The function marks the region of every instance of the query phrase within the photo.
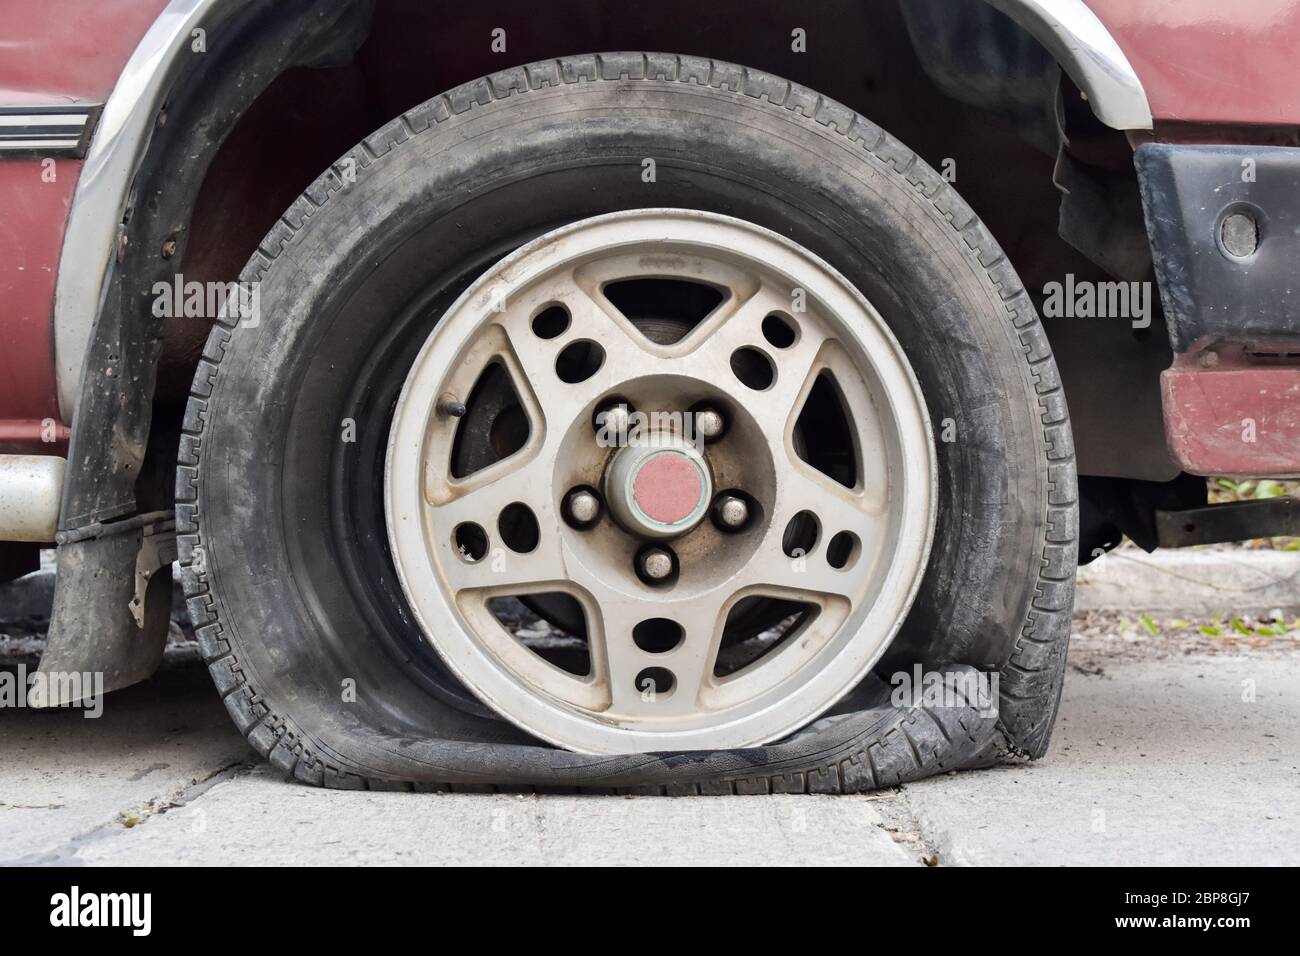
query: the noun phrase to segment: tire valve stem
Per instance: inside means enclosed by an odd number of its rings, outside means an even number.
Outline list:
[[[452,395],[448,393],[441,396],[437,403],[436,409],[439,415],[457,418],[463,417],[467,411],[467,406]]]

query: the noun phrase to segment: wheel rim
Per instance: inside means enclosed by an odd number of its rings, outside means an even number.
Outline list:
[[[385,504],[390,542],[401,584],[425,635],[457,676],[501,715],[550,743],[589,753],[735,748],[779,739],[828,709],[861,679],[893,639],[921,581],[933,533],[936,474],[933,441],[921,391],[899,346],[875,309],[827,263],[779,235],[738,219],[688,210],[646,209],[595,217],[553,231],[518,250],[479,279],[443,316],[410,370],[395,412],[386,461]],[[614,291],[649,282],[700,284],[720,301],[696,322],[666,334],[659,314],[630,316],[614,304]],[[499,611],[505,599],[568,607],[588,668],[558,666]],[[500,383],[504,373],[516,398],[511,429],[466,412],[489,378]],[[738,621],[760,607],[783,624],[748,637]],[[835,442],[823,441],[828,415],[813,415],[829,393],[840,409]],[[491,449],[472,471],[456,465],[473,444]],[[807,449],[844,446],[832,466]]]

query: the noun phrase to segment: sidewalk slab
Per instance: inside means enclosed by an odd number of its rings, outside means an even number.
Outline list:
[[[364,792],[326,790],[285,783],[264,767],[220,783],[187,806],[150,819],[146,824],[85,846],[77,856],[80,863],[126,865],[181,861],[190,864],[325,865],[749,865],[919,865],[919,856],[890,838],[874,800],[861,797],[795,796],[690,798]]]
[[[69,862],[69,848],[103,828],[123,829],[121,813],[136,814],[155,801],[163,803],[226,768],[246,763],[256,756],[231,723],[202,664],[166,667],[147,683],[104,697],[102,716],[88,720],[79,709],[37,710],[22,708],[0,710],[0,864],[41,860]]]
[[[1103,678],[1069,674],[1062,709],[1048,757],[1037,763],[941,777],[906,786],[904,792],[909,808],[944,864],[1045,865],[1300,865],[1300,657],[1174,659],[1112,667]]]

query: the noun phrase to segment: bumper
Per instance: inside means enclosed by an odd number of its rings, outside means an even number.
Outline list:
[[[1300,475],[1300,267],[1300,148],[1147,144],[1138,149],[1135,158],[1156,272],[1175,361],[1162,377],[1162,399],[1169,448],[1185,470],[1193,474]]]
[[[1195,358],[1176,355],[1174,365],[1160,377],[1166,436],[1171,450],[1186,473],[1201,475],[1245,476],[1256,475],[1291,476],[1300,474],[1300,368],[1254,366],[1239,353],[1213,367],[1202,367]]]

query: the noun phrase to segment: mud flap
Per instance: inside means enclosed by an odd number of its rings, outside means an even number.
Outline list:
[[[99,526],[97,535],[62,541],[58,549],[58,581],[46,648],[37,671],[45,678],[34,683],[27,699],[30,707],[56,707],[79,703],[91,694],[125,688],[152,675],[161,661],[169,627],[172,583],[171,562],[175,558],[174,523],[167,512],[124,522],[120,531],[112,525]],[[68,680],[67,675],[102,675],[102,680]]]

